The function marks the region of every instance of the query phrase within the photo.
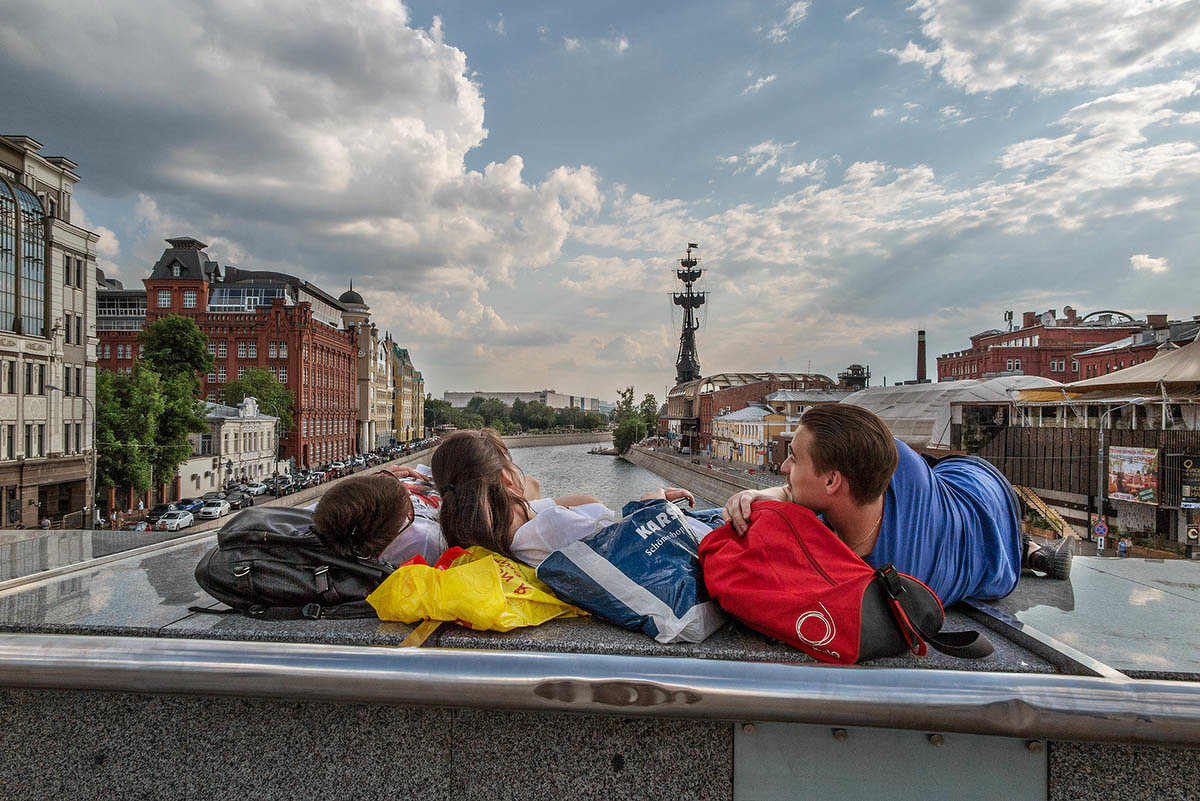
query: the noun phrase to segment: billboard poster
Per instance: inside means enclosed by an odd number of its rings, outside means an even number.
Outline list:
[[[1181,500],[1179,505],[1184,509],[1200,509],[1200,456],[1194,455],[1185,455],[1182,460]]]
[[[1109,451],[1108,464],[1108,498],[1150,504],[1158,504],[1158,449],[1130,447],[1111,447]]]

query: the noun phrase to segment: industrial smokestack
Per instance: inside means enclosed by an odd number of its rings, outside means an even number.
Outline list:
[[[926,383],[926,334],[925,330],[919,330],[917,338],[917,372],[916,379],[917,383]]]

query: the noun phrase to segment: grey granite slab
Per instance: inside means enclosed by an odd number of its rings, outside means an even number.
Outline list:
[[[1200,628],[1192,623],[1200,614],[1200,561],[1076,556],[1069,581],[1023,577],[1013,595],[990,603],[1021,621],[1117,669],[1141,677],[1191,678],[1200,675]]]
[[[0,784],[6,801],[53,798],[248,799],[336,798],[341,799],[571,799],[576,801],[639,799],[730,799],[732,795],[732,726],[729,722],[672,720],[222,698],[55,691],[0,691],[0,710],[6,721],[0,729]]]

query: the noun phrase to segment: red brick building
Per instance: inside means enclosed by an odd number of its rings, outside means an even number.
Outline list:
[[[1006,374],[1036,375],[1067,383],[1084,377],[1075,356],[1080,352],[1124,338],[1147,327],[1147,323],[1128,320],[1115,321],[1114,316],[1129,317],[1121,313],[1099,312],[1080,318],[1072,307],[1065,307],[1063,318],[1058,318],[1054,309],[1044,313],[1024,312],[1021,327],[1010,331],[991,329],[972,336],[970,349],[940,355],[937,360],[938,381],[990,378]]]
[[[223,386],[252,367],[267,369],[293,393],[294,428],[280,434],[281,459],[294,459],[297,466],[316,465],[355,453],[357,351],[352,328],[347,330],[347,313],[356,320],[360,315],[314,285],[283,273],[223,268],[206,256],[204,243],[190,238],[171,239],[141,290],[125,289],[117,282],[102,280],[97,292],[98,366],[115,371],[130,371],[138,354],[137,336],[145,325],[169,313],[192,317],[207,337],[214,360],[213,372],[201,377],[204,399],[223,403]],[[262,407],[262,413],[273,414],[271,409]]]
[[[1118,340],[1075,354],[1075,359],[1078,363],[1081,378],[1089,378],[1107,374],[1150,360],[1164,349],[1174,349],[1194,341],[1200,328],[1200,314],[1190,321],[1168,321],[1166,315],[1147,315],[1147,329]]]

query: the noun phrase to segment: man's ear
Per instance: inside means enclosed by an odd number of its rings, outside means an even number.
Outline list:
[[[832,470],[825,474],[825,493],[830,496],[837,494],[844,489],[849,487],[845,478],[838,470]]]

